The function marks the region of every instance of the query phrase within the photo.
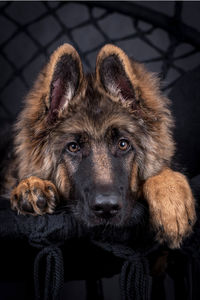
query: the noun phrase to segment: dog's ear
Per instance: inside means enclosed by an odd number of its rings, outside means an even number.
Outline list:
[[[100,51],[97,57],[96,68],[96,79],[99,85],[102,86],[105,91],[110,95],[124,102],[128,100],[136,100],[136,95],[135,95],[137,83],[137,79],[133,71],[133,67],[132,66],[131,61],[125,53],[119,48],[113,45],[107,44]]]
[[[48,85],[47,100],[46,98],[48,109],[49,107],[48,116],[48,120],[52,121],[56,119],[61,111],[67,107],[69,102],[75,97],[79,89],[80,84],[83,78],[83,74],[81,61],[79,56],[75,49],[69,44],[65,44],[61,46],[53,53],[47,66],[46,73]]]

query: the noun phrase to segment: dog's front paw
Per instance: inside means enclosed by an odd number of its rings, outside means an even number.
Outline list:
[[[160,243],[164,242],[168,243],[169,247],[174,248],[180,247],[181,243],[185,237],[189,235],[192,231],[192,226],[195,222],[196,218],[195,207],[195,202],[189,185],[184,175],[180,174],[182,173],[175,172],[169,169],[165,169],[158,175],[152,177],[147,180],[144,185],[144,195],[149,205],[150,216],[151,222],[153,226],[157,233],[157,239]]]
[[[16,188],[12,191],[11,196],[11,204],[12,208],[17,210],[19,214],[24,214],[41,215],[47,213],[51,213],[54,211],[56,203],[58,199],[58,193],[56,188],[54,184],[49,181],[45,180],[32,176],[28,178],[21,181]]]

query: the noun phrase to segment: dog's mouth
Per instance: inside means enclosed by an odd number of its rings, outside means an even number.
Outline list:
[[[91,239],[112,242],[126,242],[131,240],[131,242],[136,243],[141,239],[143,240],[145,235],[147,234],[148,228],[148,221],[149,217],[148,213],[148,209],[144,203],[140,202],[136,202],[130,213],[123,216],[116,216],[112,218],[101,218],[92,216],[83,211],[76,210],[78,209],[74,206],[73,213],[77,221],[83,228],[87,233]]]
[[[108,212],[102,215],[102,213],[94,213],[94,211],[90,209],[88,205],[84,205],[78,201],[76,205],[71,205],[71,211],[79,223],[80,223],[89,228],[98,228],[104,231],[111,228],[133,228],[138,225],[142,226],[145,224],[148,218],[148,209],[146,204],[142,201],[135,201],[132,206],[122,207],[116,214],[116,210],[111,211],[113,212]]]
[[[124,209],[124,214],[120,214],[111,218],[101,218],[95,215],[89,210],[89,206],[87,204],[80,201],[71,201],[65,206],[60,207],[61,211],[65,210],[73,215],[79,225],[82,233],[82,231],[89,235],[91,239],[105,241],[123,242],[130,241],[130,239],[132,243],[137,243],[139,239],[145,239],[144,236],[146,236],[149,229],[148,220],[149,222],[149,212],[147,204],[143,200],[139,200],[135,201],[133,206],[128,212]]]
[[[88,217],[88,221],[87,223],[89,227],[94,227],[101,226],[106,228],[107,227],[113,226],[118,227],[122,226],[124,222],[123,221],[121,215],[113,216],[111,217],[110,215],[103,217],[94,215],[92,212]],[[83,222],[85,223],[84,219]]]

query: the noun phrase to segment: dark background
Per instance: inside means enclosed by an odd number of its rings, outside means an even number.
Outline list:
[[[149,71],[158,72],[163,80],[164,88],[167,94],[176,80],[184,73],[197,67],[200,63],[200,55],[199,51],[200,43],[200,24],[199,20],[200,10],[200,3],[191,1],[181,2],[164,2],[100,2],[96,3],[74,2],[18,2],[0,2],[0,68],[1,72],[0,81],[0,118],[13,120],[20,109],[22,100],[51,53],[60,45],[66,42],[71,43],[80,54],[86,71],[94,70],[96,56],[100,48],[106,43],[113,43],[119,46],[135,59],[146,64]]]
[[[67,42],[72,44],[78,51],[82,59],[85,71],[94,70],[96,56],[100,48],[107,43],[113,43],[121,47],[127,54],[140,62],[144,62],[149,70],[158,73],[163,82],[163,92],[170,96],[172,100],[172,107],[176,120],[175,137],[177,141],[177,152],[176,157],[181,167],[189,177],[198,176],[200,168],[200,147],[199,142],[200,116],[200,94],[199,90],[200,78],[200,2],[185,1],[171,2],[96,2],[0,2],[0,126],[6,130],[15,119],[22,106],[22,101],[40,70],[47,61],[50,54],[61,44]],[[76,282],[72,281],[65,285],[64,293],[67,299],[85,299],[85,281]],[[22,283],[13,283],[11,288],[10,282],[0,284],[0,299],[17,299],[17,293],[21,292]],[[118,276],[111,279],[103,279],[104,294],[106,300],[119,298]],[[5,143],[0,139],[1,147]]]

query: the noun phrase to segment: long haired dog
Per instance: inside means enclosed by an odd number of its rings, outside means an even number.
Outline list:
[[[75,49],[70,44],[64,44],[55,51],[51,57],[49,62],[39,75],[37,81],[25,100],[25,105],[16,124],[16,134],[14,142],[14,159],[10,164],[4,188],[10,189],[12,207],[22,214],[29,213],[35,215],[39,214],[52,213],[60,199],[70,203],[77,219],[89,226],[108,225],[121,227],[129,225],[134,217],[135,204],[142,194],[149,206],[150,220],[160,242],[167,241],[170,247],[179,247],[184,237],[190,233],[195,220],[195,206],[193,197],[186,178],[181,174],[170,169],[170,162],[174,152],[174,144],[171,133],[173,122],[168,106],[169,101],[160,92],[158,80],[145,69],[143,65],[131,60],[121,49],[113,45],[106,45],[100,51],[97,58],[95,74],[84,75],[80,58]]]

